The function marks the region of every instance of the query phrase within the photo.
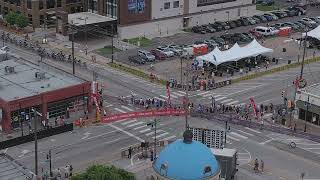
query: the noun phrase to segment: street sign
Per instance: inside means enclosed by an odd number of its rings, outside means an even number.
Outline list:
[[[199,128],[195,128],[189,127],[188,129],[192,131],[193,133],[193,140],[201,142],[207,146],[207,147],[212,148],[223,149],[224,141],[224,131],[208,129]]]

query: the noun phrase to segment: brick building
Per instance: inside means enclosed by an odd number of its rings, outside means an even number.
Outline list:
[[[20,59],[12,59],[0,62],[0,106],[1,110],[0,125],[4,131],[9,132],[14,128],[20,127],[22,123],[26,127],[26,122],[30,121],[34,115],[30,108],[34,108],[43,114],[42,121],[47,122],[49,118],[52,120],[56,117],[68,114],[73,117],[73,113],[82,114],[86,111],[91,111],[92,104],[90,103],[91,91],[91,82],[87,82],[70,75],[47,66],[40,67],[26,62]]]

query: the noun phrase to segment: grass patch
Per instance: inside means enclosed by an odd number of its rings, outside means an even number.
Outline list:
[[[99,48],[101,49],[96,50],[97,53],[103,56],[112,54],[112,47],[110,46],[106,46],[103,48]],[[118,52],[122,51],[121,50],[114,47],[113,49],[114,53]]]
[[[140,47],[146,47],[151,45],[152,41],[150,39],[143,37],[136,37],[138,38],[127,39],[123,39],[123,41],[134,45],[138,46],[138,42],[140,42]]]
[[[259,4],[256,5],[256,10],[263,11],[270,11],[277,10],[280,9],[276,6],[270,5],[272,6],[270,6]]]

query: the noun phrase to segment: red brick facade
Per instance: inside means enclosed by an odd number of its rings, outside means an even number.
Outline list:
[[[64,88],[39,94],[39,95],[32,96],[24,98],[11,101],[6,101],[0,98],[0,106],[2,109],[2,122],[1,120],[2,129],[6,132],[10,132],[11,130],[11,112],[17,110],[29,107],[36,106],[41,106],[42,112],[42,114],[47,114],[47,107],[48,103],[66,99],[76,96],[86,95],[87,96],[91,97],[91,82],[86,82],[81,84]],[[88,103],[88,107],[87,107],[89,111],[90,112],[92,108],[92,103]],[[47,117],[43,117],[43,121],[45,118]]]

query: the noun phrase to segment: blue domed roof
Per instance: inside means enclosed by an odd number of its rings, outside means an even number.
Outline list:
[[[166,177],[170,179],[189,180],[197,180],[202,179],[205,177],[216,175],[220,169],[217,161],[210,149],[203,144],[197,141],[193,141],[189,144],[183,142],[183,140],[177,140],[170,144],[163,150],[161,152],[156,160],[153,165],[154,170],[159,174]],[[211,171],[205,174],[205,167],[210,167]]]

